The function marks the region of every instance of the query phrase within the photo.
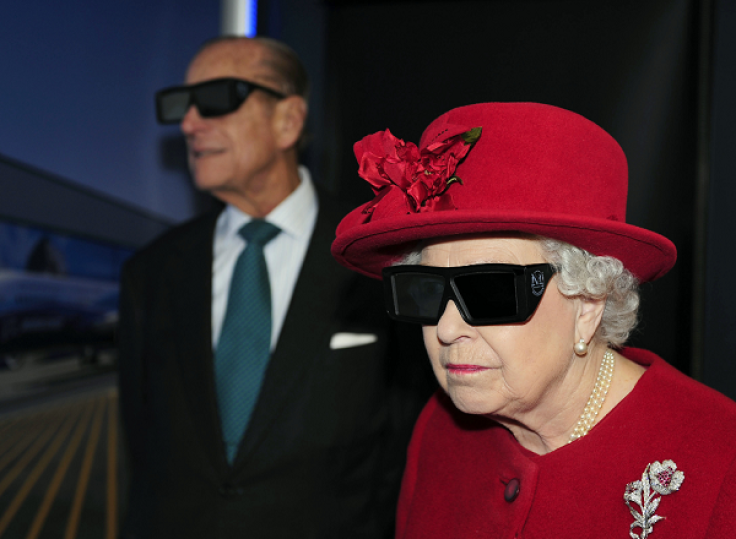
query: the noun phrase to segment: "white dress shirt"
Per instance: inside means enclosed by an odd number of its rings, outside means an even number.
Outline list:
[[[299,166],[300,186],[265,217],[266,221],[280,228],[281,232],[264,247],[271,289],[272,317],[271,350],[273,350],[280,334],[296,283],[316,221],[318,206],[315,190],[307,167]],[[219,217],[215,229],[213,252],[212,311],[212,325],[213,351],[217,345],[225,315],[231,279],[237,259],[246,246],[246,241],[237,233],[241,227],[252,220],[251,216],[228,204]]]

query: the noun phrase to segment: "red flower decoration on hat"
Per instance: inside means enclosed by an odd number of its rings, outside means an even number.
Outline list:
[[[376,196],[372,203],[364,209],[369,221],[373,212],[386,197],[403,199],[407,213],[419,213],[423,212],[456,209],[448,189],[455,182],[462,184],[462,180],[453,174],[455,169],[481,135],[482,127],[470,128],[463,127],[459,133],[457,129],[450,130],[446,138],[433,141],[420,150],[415,144],[406,142],[393,136],[388,129],[365,137],[354,145],[354,151],[359,164],[358,174],[370,183]]]

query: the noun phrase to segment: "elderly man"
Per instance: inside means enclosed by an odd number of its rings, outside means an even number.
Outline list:
[[[130,461],[130,495],[122,535],[129,538],[348,538],[389,536],[411,425],[432,388],[417,381],[430,373],[417,361],[419,372],[394,341],[396,327],[386,325],[378,283],[355,276],[332,261],[329,247],[343,212],[314,186],[306,169],[298,165],[297,149],[307,115],[307,76],[296,54],[280,42],[262,38],[222,38],[206,44],[189,65],[185,85],[157,93],[157,114],[161,123],[179,122],[187,143],[190,168],[197,187],[214,195],[226,206],[173,229],[134,256],[124,267],[121,297],[120,395]]]

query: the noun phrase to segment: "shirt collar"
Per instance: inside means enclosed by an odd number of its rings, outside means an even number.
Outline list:
[[[298,171],[301,184],[266,216],[265,220],[280,228],[282,232],[296,239],[300,239],[309,235],[311,231],[309,223],[313,221],[317,211],[317,199],[315,189],[308,169],[304,166],[299,166]],[[228,204],[218,222],[217,229],[217,234],[226,237],[232,237],[237,235],[240,228],[254,218],[233,206]]]

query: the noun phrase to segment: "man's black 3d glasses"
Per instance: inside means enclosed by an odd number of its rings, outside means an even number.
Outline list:
[[[235,78],[220,78],[192,85],[166,88],[156,93],[156,109],[158,122],[163,124],[178,123],[182,120],[191,106],[195,105],[201,117],[208,118],[222,116],[236,111],[248,97],[253,90],[260,90],[280,99],[286,98],[285,94],[253,82]]]

